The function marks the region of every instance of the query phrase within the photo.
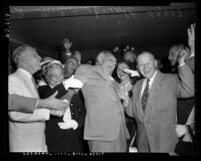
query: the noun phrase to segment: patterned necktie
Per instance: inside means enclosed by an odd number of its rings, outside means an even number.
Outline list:
[[[147,79],[147,83],[141,98],[141,103],[143,111],[145,111],[146,104],[148,99],[149,93],[149,79]]]

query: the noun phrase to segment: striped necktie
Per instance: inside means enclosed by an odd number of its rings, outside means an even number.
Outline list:
[[[145,109],[147,102],[149,94],[149,79],[147,79],[147,83],[142,95],[141,99],[141,103],[143,111],[145,111]]]

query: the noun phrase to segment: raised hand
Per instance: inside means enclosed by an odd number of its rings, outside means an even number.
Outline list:
[[[188,53],[187,49],[181,49],[178,57],[178,64],[180,65],[185,63],[185,59]]]
[[[188,44],[191,50],[191,51],[195,49],[195,24],[191,24],[187,31],[188,33]]]
[[[66,50],[70,50],[71,46],[72,46],[73,42],[70,42],[69,39],[65,38],[67,39],[64,39],[63,44]]]

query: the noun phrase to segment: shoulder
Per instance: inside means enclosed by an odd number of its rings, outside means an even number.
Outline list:
[[[21,81],[22,79],[22,78],[21,74],[17,71],[13,73],[8,76],[8,80],[11,81]]]
[[[93,70],[94,68],[94,66],[87,64],[83,64],[79,66],[77,70]]]
[[[78,74],[82,74],[86,75],[87,74],[88,75],[94,73],[96,71],[96,67],[88,64],[83,64],[85,65],[80,65],[76,71],[75,75]]]

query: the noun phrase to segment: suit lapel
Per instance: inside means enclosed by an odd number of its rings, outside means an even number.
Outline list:
[[[26,76],[23,72],[18,71],[19,76],[20,76],[24,83],[32,94],[33,97],[37,97],[38,98],[39,97],[38,92],[33,83],[31,79]]]
[[[101,70],[99,66],[96,66],[98,73],[111,85],[116,91],[115,87],[116,89],[116,85],[115,81],[111,81],[107,75]]]
[[[137,92],[137,108],[141,115],[142,116],[144,116],[144,113],[142,109],[141,102],[141,95],[142,87],[144,80],[145,79],[141,80],[141,81],[138,87],[137,86],[137,91],[141,91],[139,92]]]
[[[146,121],[148,121],[151,113],[152,107],[154,103],[153,100],[154,102],[154,97],[156,93],[160,90],[162,80],[163,76],[162,78],[162,73],[159,71],[157,71],[157,73],[154,79],[151,87],[149,93],[149,95],[145,111],[145,116],[144,116]]]

